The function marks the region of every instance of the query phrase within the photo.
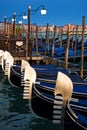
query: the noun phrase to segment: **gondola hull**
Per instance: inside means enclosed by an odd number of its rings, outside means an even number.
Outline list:
[[[75,75],[71,75],[64,69],[63,68],[57,69],[53,66],[51,66],[47,68],[46,68],[43,66],[39,66],[37,67],[33,66],[37,74],[37,79],[40,78],[40,79],[44,79],[44,81],[48,80],[52,80],[56,81],[58,71],[62,72],[71,78],[72,82],[77,85],[78,83],[78,86],[83,83],[84,84],[83,78],[82,80],[79,76]],[[24,87],[22,86],[21,85],[21,66],[16,65],[12,65],[14,66],[11,66],[9,74],[8,79],[10,82],[11,83],[17,87]],[[87,86],[87,83],[86,84]]]
[[[21,76],[20,67],[19,66],[15,66],[15,65],[11,67],[8,75],[8,80],[11,85],[16,87],[20,87],[21,89]]]
[[[31,111],[36,115],[42,118],[49,119],[47,120],[52,120],[53,123],[57,123],[62,125],[63,124],[65,129],[67,130],[68,128],[72,129],[72,124],[73,126],[73,127],[80,130],[81,129],[85,130],[86,128],[87,130],[87,125],[84,120],[84,119],[87,120],[87,109],[86,111],[87,105],[87,94],[86,96],[87,90],[87,84],[84,83],[82,79],[77,76],[73,76],[69,75],[70,76],[72,81],[74,82],[75,81],[76,83],[72,83],[74,84],[73,95],[72,93],[72,98],[76,98],[78,102],[70,100],[70,108],[67,107],[67,104],[64,108],[62,104],[63,100],[62,95],[60,95],[54,96],[55,84],[54,79],[58,76],[54,72],[52,76],[52,73],[46,74],[49,72],[42,74],[40,73],[42,72],[41,70],[39,74],[37,70],[37,80],[36,82],[40,81],[40,85],[36,84],[32,85],[30,91],[30,98],[27,99],[29,99]],[[21,71],[20,67],[13,67],[13,65],[10,74],[10,81],[18,87],[22,87],[21,84]],[[51,77],[54,76],[55,74],[55,78],[53,77]],[[71,110],[68,109],[72,108],[71,109]],[[42,75],[42,79],[41,77]],[[78,81],[77,83],[76,81]],[[73,113],[74,111],[74,115]],[[48,76],[49,75],[51,76]],[[50,82],[47,82],[48,81]]]
[[[35,89],[33,85],[32,90],[32,97],[33,97],[35,98],[31,98],[30,103],[31,109],[34,113],[40,117],[45,118],[51,120],[53,119],[53,101],[48,100],[43,97],[42,95],[37,95],[37,93],[33,90]],[[44,100],[42,99],[44,98]]]
[[[61,106],[60,102],[62,102],[62,98],[61,95],[58,95],[57,99],[54,99],[56,98],[52,96],[53,91],[52,93],[51,91],[51,93],[43,89],[39,89],[41,88],[37,86],[39,85],[36,85],[32,87],[32,94],[30,102],[30,106],[31,110],[35,115],[45,119],[50,120],[54,123],[58,123],[59,124],[60,122],[60,125],[64,125],[64,130],[70,129],[73,130],[73,128],[76,129],[82,130],[86,130],[87,128],[87,124],[85,119],[87,119],[87,114],[86,110],[84,111],[80,109],[80,110],[77,108],[72,107],[72,103],[70,103],[70,109],[67,105],[63,110],[63,108],[61,109],[60,110]],[[62,116],[63,113],[62,112],[65,108],[64,118]],[[78,104],[80,103],[78,102],[77,102]],[[56,105],[55,103],[56,101]],[[65,120],[62,120],[63,119]]]

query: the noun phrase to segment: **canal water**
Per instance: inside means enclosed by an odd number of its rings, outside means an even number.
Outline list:
[[[29,108],[29,102],[28,100],[24,100],[22,94],[23,96],[23,92],[22,89],[18,88],[15,87],[10,85],[7,78],[1,70],[0,73],[0,130],[49,130],[47,129],[52,130],[60,130],[60,126],[57,124],[53,124],[51,121],[43,119],[39,117],[37,117],[33,114]]]

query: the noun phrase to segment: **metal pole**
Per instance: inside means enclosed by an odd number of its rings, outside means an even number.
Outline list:
[[[15,25],[16,17],[16,13],[14,11],[13,20],[13,36],[15,36]]]
[[[30,40],[30,11],[31,7],[29,5],[28,7],[28,40]]]
[[[29,47],[30,35],[30,6],[28,6],[28,31],[26,33],[26,60],[28,60],[28,55],[29,57],[28,53],[29,55]]]
[[[29,47],[28,51],[30,58],[31,61],[32,59],[32,45],[30,37],[30,16],[31,8],[32,7],[28,6],[28,49]]]
[[[6,36],[6,16],[4,16],[4,33]]]

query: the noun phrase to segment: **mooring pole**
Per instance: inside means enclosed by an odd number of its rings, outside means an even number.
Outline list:
[[[52,48],[52,58],[54,58],[54,55],[55,43],[54,43],[56,35],[56,28],[57,30],[56,26],[54,26],[53,31],[53,35]]]
[[[68,25],[67,34],[67,42],[66,46],[65,59],[65,69],[68,69],[68,53],[69,49],[70,37],[70,24]]]
[[[80,75],[82,79],[83,77],[84,65],[84,38],[85,26],[85,16],[83,16],[82,19],[82,38],[81,51],[81,62]]]
[[[76,36],[74,46],[74,57],[73,60],[75,64],[76,58],[76,52],[77,50],[76,49],[78,41],[78,25],[76,25]]]

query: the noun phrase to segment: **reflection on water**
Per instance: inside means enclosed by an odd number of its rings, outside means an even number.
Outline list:
[[[54,124],[51,123],[53,122],[34,116],[36,115],[32,114],[29,108],[29,104],[28,100],[24,100],[22,94],[23,94],[22,89],[14,87],[10,85],[7,79],[7,75],[6,77],[3,72],[0,72],[0,130],[49,130],[47,129],[54,130],[60,130],[59,126]]]

